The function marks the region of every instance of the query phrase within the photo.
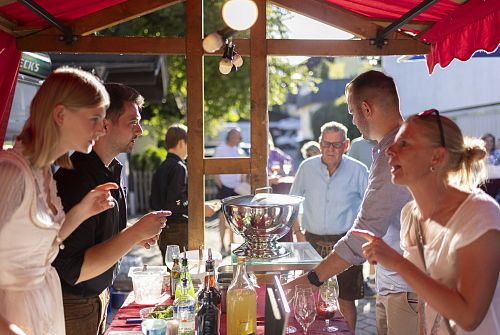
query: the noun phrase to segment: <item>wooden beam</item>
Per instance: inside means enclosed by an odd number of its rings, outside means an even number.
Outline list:
[[[70,45],[66,44],[59,40],[59,36],[55,35],[31,35],[17,39],[17,48],[21,51],[44,52],[79,53],[94,54],[154,54],[177,55],[185,54],[186,47],[184,38],[160,37],[132,37],[110,36],[88,36],[78,37],[77,41]]]
[[[17,36],[14,31],[17,27],[17,26],[16,22],[12,21],[1,14],[0,15],[0,30],[1,30],[11,35]]]
[[[251,115],[250,119],[251,123],[251,152],[250,159],[251,165],[250,169],[252,190],[259,188],[268,186],[267,169],[268,145],[269,122],[268,111],[268,64],[267,59],[268,53],[266,39],[266,0],[254,0],[258,8],[258,18],[256,22],[252,27],[250,33],[250,96],[251,100],[250,109]]]
[[[0,0],[0,6],[3,6],[16,2],[16,0]]]
[[[387,45],[380,49],[373,45],[367,40],[273,40],[267,40],[268,55],[277,56],[366,56],[370,55],[375,56],[402,55],[425,54],[429,53],[429,46],[418,41],[405,39],[400,39],[396,40],[389,40]]]
[[[189,249],[196,249],[202,244],[204,244],[204,216],[205,186],[203,169],[204,149],[204,113],[203,102],[204,98],[203,61],[203,50],[202,46],[203,26],[203,2],[199,0],[186,0],[186,62],[187,96],[188,146],[188,150],[190,158],[189,162],[188,195],[189,206],[188,209],[188,233],[189,239],[188,243]]]
[[[409,30],[420,31],[424,31],[430,28],[435,22],[425,21],[411,21],[403,25],[402,29]],[[373,22],[373,23],[383,28],[384,28],[390,25],[393,21],[394,20],[384,19],[376,19],[371,21]]]
[[[80,35],[84,36],[89,35],[97,31],[102,30],[153,12],[170,6],[185,1],[183,0],[150,0],[146,1],[142,0],[130,0],[110,7],[77,19],[71,22],[67,22],[66,25],[70,26],[73,30],[73,35]],[[56,34],[61,33],[55,28],[48,28],[39,34]]]
[[[340,29],[362,38],[372,38],[376,36],[376,33],[379,27],[368,19],[343,8],[330,4],[323,0],[270,0],[270,2],[278,6],[300,14],[326,24]]]
[[[232,158],[204,158],[204,171],[206,175],[225,174],[247,174],[250,170],[250,158],[246,157],[236,157]]]

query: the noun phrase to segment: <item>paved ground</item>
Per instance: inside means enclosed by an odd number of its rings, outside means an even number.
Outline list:
[[[131,285],[130,280],[127,276],[129,266],[136,266],[144,264],[153,265],[161,265],[162,260],[158,247],[155,246],[148,250],[141,247],[136,247],[125,257],[120,270],[120,275],[118,276],[116,286],[123,289],[131,289]],[[371,335],[376,334],[375,313],[375,296],[362,299],[357,301],[358,319],[356,329],[356,335]],[[219,251],[221,246],[219,235],[217,219],[206,224],[205,237],[205,248],[212,248]],[[112,309],[108,322],[111,321],[116,309]],[[226,246],[230,244],[226,235]],[[236,242],[243,241],[236,237]],[[223,262],[230,261],[227,257]],[[134,222],[134,220],[129,221]]]

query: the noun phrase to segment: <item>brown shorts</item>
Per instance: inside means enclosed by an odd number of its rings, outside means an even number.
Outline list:
[[[105,289],[99,296],[88,298],[83,298],[67,293],[63,293],[66,335],[95,335],[104,334],[106,323],[106,314],[109,301],[109,290]]]
[[[340,274],[337,275],[337,279],[339,284],[339,298],[344,300],[353,301],[364,297],[362,265],[354,265]],[[338,235],[317,235],[307,232],[305,234],[305,238],[324,259],[330,253],[334,245],[346,234]]]

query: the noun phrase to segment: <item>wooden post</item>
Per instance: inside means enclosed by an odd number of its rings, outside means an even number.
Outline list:
[[[204,176],[204,133],[203,126],[204,122],[203,117],[203,51],[202,47],[203,29],[203,1],[197,0],[186,0],[186,56],[187,90],[187,110],[188,132],[188,151],[189,159],[188,170],[189,174],[188,183],[188,190],[189,202],[188,213],[189,249],[196,249],[200,244],[204,244],[204,199],[205,195]]]
[[[258,19],[251,29],[250,52],[250,84],[251,106],[251,158],[250,156],[251,182],[252,190],[261,187],[268,186],[267,173],[268,139],[269,122],[267,109],[268,97],[268,80],[267,57],[266,28],[266,0],[255,0],[258,7]]]

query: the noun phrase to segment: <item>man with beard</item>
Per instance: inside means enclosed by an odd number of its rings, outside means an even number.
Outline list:
[[[372,70],[358,76],[346,86],[346,92],[349,112],[353,117],[353,122],[366,139],[374,140],[378,143],[373,150],[373,162],[370,169],[367,189],[358,214],[350,231],[334,247],[333,252],[315,268],[306,274],[285,285],[290,288],[298,284],[308,284],[319,286],[331,276],[341,273],[353,265],[360,264],[366,260],[361,249],[366,240],[351,233],[353,229],[364,229],[372,232],[401,254],[400,241],[400,215],[402,207],[412,198],[405,186],[395,185],[391,182],[391,171],[385,151],[393,142],[399,128],[403,121],[399,108],[399,97],[393,79],[381,72]],[[376,285],[378,293],[376,305],[377,330],[379,334],[417,334],[417,307],[418,299],[406,282],[395,272],[377,264],[376,273]]]
[[[143,98],[136,90],[121,84],[110,83],[105,85],[110,97],[110,104],[104,120],[104,134],[95,144],[91,154],[74,153],[71,158],[74,169],[59,168],[54,177],[57,183],[58,192],[66,213],[97,185],[107,182],[114,182],[120,185],[119,189],[110,191],[116,203],[114,207],[86,220],[65,240],[64,246],[53,263],[59,275],[62,285],[66,331],[66,335],[94,335],[103,333],[106,325],[106,313],[109,302],[109,290],[118,269],[118,262],[135,244],[140,244],[147,248],[156,241],[170,212],[166,211],[153,212],[146,215],[133,225],[127,228],[126,194],[121,182],[121,165],[115,157],[120,153],[130,153],[138,136],[142,134],[140,109],[143,104]]]

